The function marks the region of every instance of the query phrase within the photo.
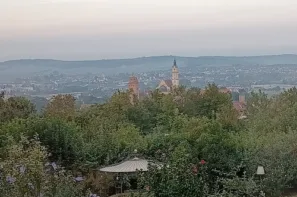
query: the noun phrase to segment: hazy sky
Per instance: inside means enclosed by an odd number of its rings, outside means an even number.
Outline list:
[[[177,55],[190,56],[213,55],[252,55],[290,53],[297,53],[297,0],[0,0],[0,60],[27,58],[46,58],[76,60],[81,59],[119,58],[158,55]]]

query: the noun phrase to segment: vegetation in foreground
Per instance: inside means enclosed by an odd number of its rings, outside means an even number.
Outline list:
[[[230,197],[245,196],[249,197],[268,196],[279,196],[289,188],[296,186],[297,176],[297,121],[297,89],[291,89],[276,97],[268,99],[266,95],[260,92],[251,94],[247,104],[247,120],[238,120],[238,115],[232,105],[231,96],[220,92],[215,85],[209,85],[204,94],[200,94],[200,90],[195,88],[187,89],[181,87],[169,95],[162,95],[156,90],[142,100],[136,100],[132,105],[130,101],[129,92],[116,92],[107,103],[93,106],[83,110],[75,110],[75,100],[69,95],[64,96],[60,95],[54,98],[43,111],[42,115],[36,114],[34,107],[30,102],[23,98],[16,97],[5,100],[2,96],[0,104],[0,192],[3,197],[13,196],[30,197],[76,197],[89,196],[92,192],[103,196],[108,185],[87,179],[91,169],[119,162],[131,155],[136,148],[143,157],[164,163],[162,170],[151,166],[149,173],[138,173],[138,188],[149,187],[149,195],[157,197],[194,197],[213,196]],[[265,172],[264,177],[258,177],[255,173],[259,165],[264,166]],[[80,176],[86,178],[82,182]]]

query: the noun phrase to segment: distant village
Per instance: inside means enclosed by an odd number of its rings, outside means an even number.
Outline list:
[[[169,93],[174,87],[182,86],[191,87],[198,87],[202,89],[210,83],[215,83],[220,87],[221,91],[231,93],[234,106],[238,111],[244,110],[245,96],[248,92],[261,90],[269,96],[273,96],[293,87],[297,84],[297,79],[296,72],[292,70],[292,66],[283,65],[281,70],[279,66],[268,65],[270,66],[262,65],[254,66],[234,65],[218,67],[210,66],[200,66],[195,69],[188,67],[183,61],[178,66],[178,61],[174,60],[173,64],[162,70],[139,73],[136,73],[131,76],[130,72],[125,73],[110,75],[94,73],[71,75],[64,74],[57,72],[53,72],[49,74],[40,74],[25,78],[19,78],[7,83],[0,83],[0,91],[5,91],[5,97],[18,96],[24,96],[30,99],[40,109],[54,96],[60,94],[71,94],[76,98],[78,105],[84,105],[104,102],[117,90],[133,89],[136,95],[140,97],[145,95],[148,91],[156,89],[165,94]]]

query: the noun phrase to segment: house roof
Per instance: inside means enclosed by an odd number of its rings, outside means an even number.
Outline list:
[[[146,171],[148,171],[148,163],[150,163],[146,160],[135,157],[134,159],[128,160],[116,165],[109,166],[104,168],[101,168],[100,171],[105,172],[121,173],[134,172],[135,172],[139,170]]]
[[[229,89],[225,87],[221,88],[219,90],[220,93],[231,93],[230,89]]]
[[[219,91],[220,93],[224,93],[227,94],[231,93],[231,90],[227,88],[220,88]],[[200,90],[200,94],[203,95],[206,91],[207,90],[204,89]]]
[[[164,81],[168,87],[172,87],[173,86],[172,81],[173,80],[167,79],[169,80],[164,80]]]

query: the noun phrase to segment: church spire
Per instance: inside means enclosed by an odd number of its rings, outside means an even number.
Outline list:
[[[173,66],[173,67],[177,67],[176,60],[177,59],[174,59]]]
[[[179,73],[178,69],[175,58],[174,60],[172,70],[172,83],[174,87],[178,87],[179,85]]]

